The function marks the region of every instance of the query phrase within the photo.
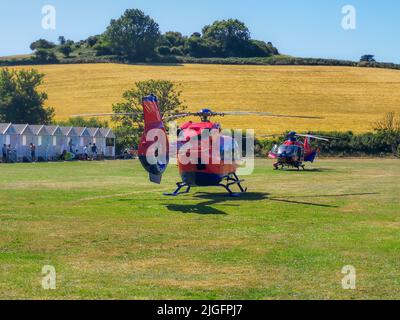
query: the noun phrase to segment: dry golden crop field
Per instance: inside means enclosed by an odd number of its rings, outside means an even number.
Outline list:
[[[55,106],[58,119],[64,119],[74,114],[85,113],[110,112],[112,104],[119,101],[123,92],[132,87],[136,81],[151,79],[167,79],[181,85],[184,99],[190,110],[198,110],[204,107],[211,107],[214,111],[233,110],[267,111],[286,114],[318,116],[324,116],[323,120],[294,119],[258,117],[251,116],[227,117],[222,121],[225,128],[254,128],[258,134],[281,132],[287,130],[307,131],[312,130],[352,130],[356,132],[372,130],[374,121],[388,111],[400,111],[400,71],[381,69],[337,67],[287,66],[256,66],[210,65],[133,65],[111,64],[82,64],[80,65],[60,65],[34,66],[46,75],[44,89],[49,95],[48,105]]]

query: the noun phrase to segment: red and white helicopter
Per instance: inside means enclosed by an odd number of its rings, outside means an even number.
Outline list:
[[[157,97],[152,94],[143,98],[142,102],[144,119],[144,131],[138,149],[138,156],[143,167],[149,174],[149,178],[151,182],[159,184],[163,175],[167,168],[172,150],[176,148],[178,168],[182,181],[177,183],[177,188],[173,193],[165,194],[175,196],[183,193],[188,193],[192,187],[215,186],[223,187],[231,197],[239,195],[231,190],[236,185],[242,194],[248,189],[242,186],[242,181],[237,175],[237,171],[241,163],[241,149],[238,142],[230,136],[223,134],[221,124],[209,121],[212,117],[233,115],[234,116],[252,115],[278,117],[283,117],[313,119],[321,119],[317,117],[281,115],[265,112],[232,111],[222,112],[214,112],[209,109],[203,109],[198,112],[188,112],[174,115],[163,118],[159,106]],[[164,121],[171,121],[189,116],[200,117],[200,122],[189,121],[180,126],[178,130],[178,139],[173,148],[169,141]],[[118,114],[83,115],[86,116],[105,116],[132,115],[132,113]],[[233,155],[229,162],[226,158],[227,154]],[[204,158],[211,160],[207,162]],[[184,188],[184,192],[180,191]]]
[[[300,171],[300,168],[305,169],[305,165],[304,162],[309,162],[313,163],[319,152],[319,148],[313,148],[310,140],[319,140],[328,142],[332,139],[337,139],[337,138],[322,136],[318,136],[310,134],[299,134],[295,132],[290,132],[287,137],[287,139],[282,145],[278,146],[277,145],[269,152],[268,156],[270,159],[274,159],[278,160],[273,164],[275,170],[282,169],[285,167],[293,167]],[[273,134],[268,137],[274,136]]]

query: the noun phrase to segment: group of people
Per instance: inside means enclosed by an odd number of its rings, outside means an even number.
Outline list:
[[[10,145],[12,144],[5,145],[7,144],[3,144],[2,151],[2,162],[8,163],[10,162],[14,162],[15,149]]]
[[[61,157],[60,155],[60,160],[70,160],[74,159],[89,160],[98,160],[98,148],[95,143],[83,146],[83,154],[79,155],[78,149],[74,153],[72,142],[69,146],[69,154],[65,149]],[[2,148],[2,162],[7,163],[12,163],[17,161],[16,156],[16,151],[11,144],[4,144]],[[37,161],[36,152],[36,145],[31,142],[29,146],[30,154],[30,159],[27,158],[27,161],[35,162]]]
[[[2,149],[2,162],[7,163],[12,163],[17,161],[16,151],[15,148],[13,148],[11,144],[3,144]],[[31,157],[31,161],[34,162],[36,161],[36,147],[32,142],[29,147],[30,149]]]
[[[83,146],[83,153],[80,153],[78,149],[74,150],[74,146],[70,140],[69,145],[69,151],[65,150],[64,150],[59,159],[60,160],[66,161],[75,160],[97,160],[98,158],[98,148],[96,144],[94,143],[89,143],[89,145],[87,145]]]
[[[84,160],[96,160],[98,156],[98,149],[95,143],[89,143],[89,145],[85,145],[83,148],[83,154]]]
[[[120,158],[125,160],[132,159],[136,159],[138,156],[138,152],[137,148],[136,148],[132,145],[131,144],[130,148],[125,148]]]

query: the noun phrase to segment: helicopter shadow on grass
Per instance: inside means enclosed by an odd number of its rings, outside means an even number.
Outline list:
[[[318,194],[314,195],[298,196],[292,196],[292,198],[339,198],[355,196],[365,196],[376,195],[380,195],[380,193],[372,192],[367,192],[365,193],[354,193],[336,194]]]
[[[282,170],[276,170],[279,172],[300,173],[298,172],[305,173],[318,173],[329,172],[333,172],[337,171],[335,169],[327,168],[306,168],[303,170],[298,170],[294,168],[286,168]]]
[[[171,211],[175,211],[185,213],[192,213],[206,215],[226,215],[227,213],[221,210],[211,207],[214,205],[223,204],[226,206],[235,207],[239,207],[239,204],[228,204],[225,202],[232,201],[257,201],[264,200],[268,199],[269,194],[265,193],[260,193],[254,192],[244,193],[237,197],[231,197],[225,193],[209,193],[199,192],[194,194],[190,200],[194,201],[193,198],[206,201],[195,204],[166,204],[167,209]]]
[[[240,196],[232,198],[223,193],[204,193],[200,192],[193,195],[193,197],[189,200],[197,199],[206,201],[195,204],[182,204],[183,197],[180,204],[165,204],[168,210],[178,212],[190,214],[215,215],[227,215],[227,213],[212,206],[223,204],[226,206],[235,207],[241,207],[237,202],[264,201],[272,201],[289,203],[297,205],[318,206],[328,208],[336,208],[336,206],[325,204],[321,204],[310,202],[297,201],[278,197],[271,197],[270,193],[251,192],[240,194]],[[228,201],[235,201],[236,203],[234,204],[227,204]]]

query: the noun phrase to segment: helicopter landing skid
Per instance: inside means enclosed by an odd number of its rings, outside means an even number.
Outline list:
[[[239,194],[241,193],[245,193],[247,192],[247,188],[245,188],[240,184],[245,181],[244,180],[240,180],[236,174],[236,172],[225,177],[226,181],[226,184],[220,184],[218,185],[224,188],[228,191],[228,196],[233,197],[237,197],[241,195]],[[241,192],[239,193],[236,193],[232,191],[230,187],[234,185],[236,185],[239,187],[240,191]]]
[[[179,182],[175,185],[177,185],[177,189],[172,193],[164,193],[165,196],[177,196],[181,194],[186,194],[190,192],[191,186],[183,182]],[[182,192],[179,191],[183,188],[186,187],[186,190]]]
[[[305,166],[304,164],[300,164],[284,163],[276,163],[272,166],[274,166],[274,170],[283,170],[285,167],[290,168],[294,168],[300,171],[300,169],[303,169],[303,171],[305,170]]]
[[[240,180],[237,175],[234,173],[226,176],[222,179],[227,183],[220,183],[218,186],[224,187],[227,192],[228,190],[228,196],[233,197],[237,197],[241,194],[239,193],[244,193],[247,192],[247,188],[245,188],[240,184],[245,181],[244,180]],[[165,196],[176,196],[189,193],[191,189],[191,186],[184,182],[179,182],[175,185],[177,185],[177,189],[172,193],[164,193]],[[236,193],[231,190],[231,186],[232,186],[236,184],[239,188],[241,192],[237,193]],[[186,190],[182,192],[180,192],[182,188],[185,188],[186,186]]]

